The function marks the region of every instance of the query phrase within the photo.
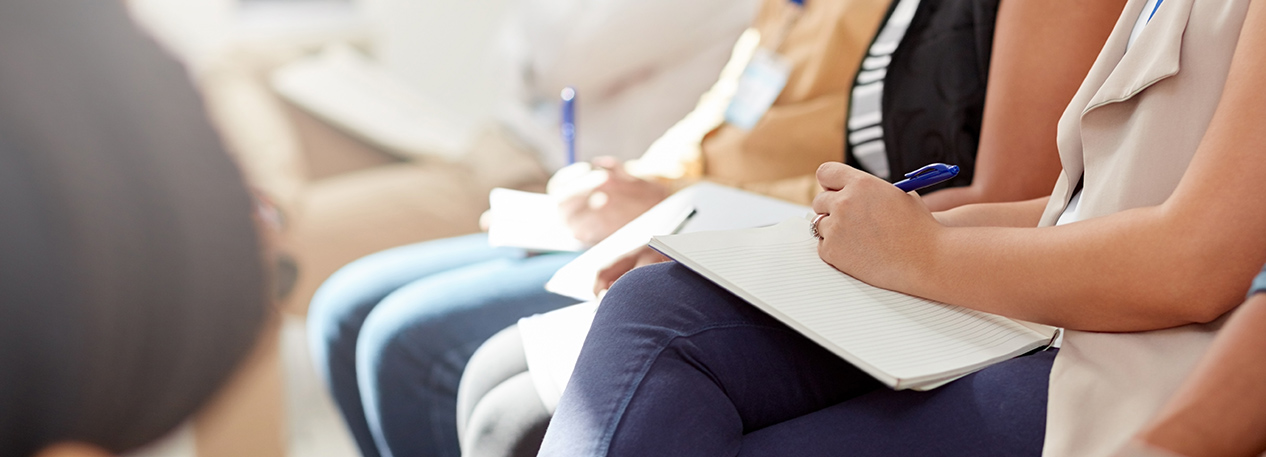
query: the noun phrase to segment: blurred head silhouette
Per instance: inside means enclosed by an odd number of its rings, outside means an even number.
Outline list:
[[[236,169],[225,153],[184,70],[132,24],[120,1],[31,0],[0,3],[0,457],[35,455],[43,450],[73,456],[126,451],[151,441],[172,430],[210,398],[253,345],[268,311],[260,250],[251,215],[251,200]]]

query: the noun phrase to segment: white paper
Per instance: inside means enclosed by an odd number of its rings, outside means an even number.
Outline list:
[[[546,194],[535,193],[499,188],[491,190],[490,197],[489,245],[494,246],[516,247],[536,251],[553,251],[572,252],[584,250],[585,244],[574,237],[558,212],[558,205],[554,198]]]
[[[620,256],[646,244],[652,236],[672,233],[675,229],[682,233],[712,230],[757,227],[775,224],[789,217],[799,217],[811,212],[809,208],[737,189],[704,182],[679,191],[560,269],[551,279],[545,288],[549,291],[579,299],[586,303],[523,319],[519,323],[529,370],[543,403],[552,411],[567,384],[593,319],[597,304],[593,291],[597,272]],[[681,220],[692,213],[684,225]]]
[[[596,299],[593,289],[598,271],[622,255],[647,244],[652,236],[669,234],[680,227],[679,234],[709,230],[748,228],[775,224],[790,217],[798,217],[811,212],[810,208],[725,186],[704,182],[685,188],[654,207],[560,269],[545,286],[548,291],[586,301]],[[683,217],[693,209],[694,214],[684,226],[680,224]]]
[[[523,343],[527,365],[538,394],[549,412],[554,411],[572,373],[586,337],[592,324],[597,307],[596,300],[521,319],[518,324]]]

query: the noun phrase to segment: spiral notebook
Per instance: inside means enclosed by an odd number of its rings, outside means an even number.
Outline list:
[[[894,389],[928,390],[1001,361],[1052,345],[1059,333],[1059,329],[932,301],[868,285],[837,270],[821,260],[807,220],[797,218],[766,228],[694,233],[653,237],[650,246],[751,303]]]

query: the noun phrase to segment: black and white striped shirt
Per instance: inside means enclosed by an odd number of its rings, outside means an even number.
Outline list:
[[[921,0],[900,0],[892,14],[876,38],[863,62],[852,91],[852,100],[847,124],[848,142],[860,166],[878,177],[888,179],[891,174],[884,142],[882,124],[882,96],[885,78],[894,53],[905,36]]]

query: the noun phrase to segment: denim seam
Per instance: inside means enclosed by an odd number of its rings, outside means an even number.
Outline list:
[[[603,433],[599,446],[597,455],[605,456],[609,454],[609,448],[615,432],[635,392],[642,382],[648,372],[651,365],[658,360],[663,351],[667,349],[676,339],[695,336],[707,331],[721,329],[747,327],[764,329],[797,334],[793,329],[758,324],[742,323],[730,323],[728,324],[716,324],[685,333],[679,332],[669,338],[646,362],[641,368],[632,384],[633,388],[625,395],[616,411],[612,422]]]

